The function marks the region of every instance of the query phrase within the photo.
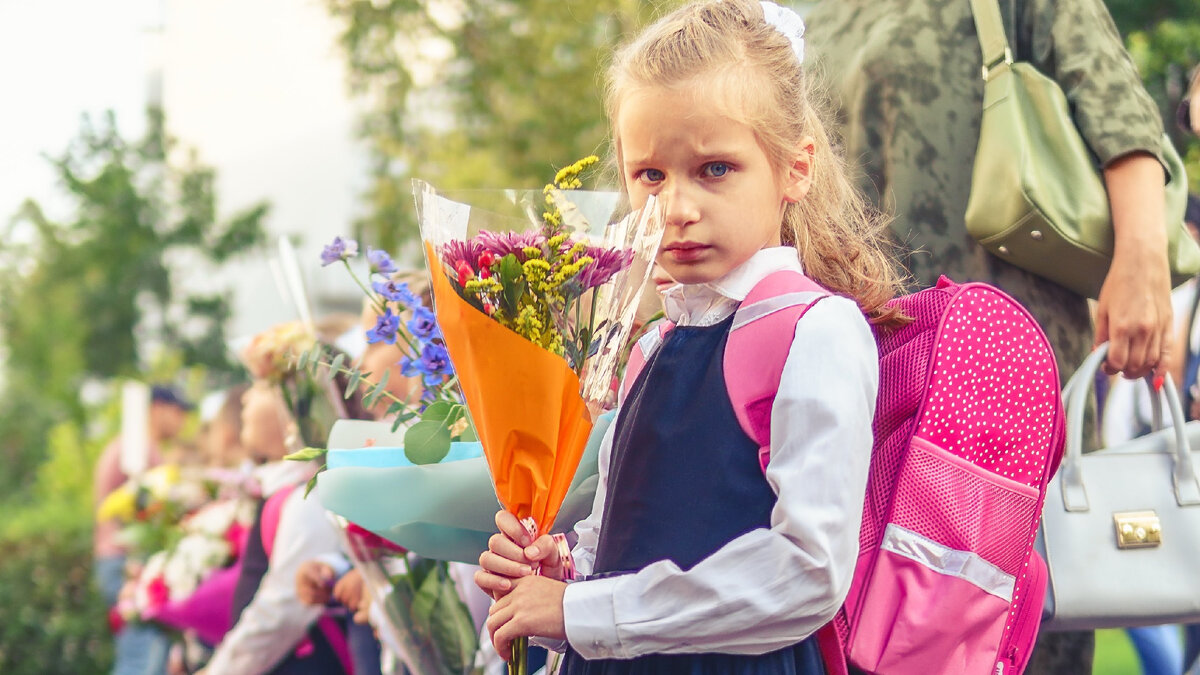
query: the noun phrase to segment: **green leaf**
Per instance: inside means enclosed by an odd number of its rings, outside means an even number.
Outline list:
[[[413,598],[412,611],[414,622],[421,631],[426,634],[431,633],[431,627],[433,616],[438,604],[439,586],[441,582],[437,573],[433,571],[425,575],[421,581]]]
[[[518,304],[526,289],[526,283],[522,278],[524,270],[513,254],[508,254],[500,262],[499,276],[503,287],[501,300],[504,309],[508,314],[516,316]]]
[[[415,424],[406,431],[404,438],[405,455],[413,463],[418,465],[438,463],[449,453],[451,438],[449,430],[443,421],[429,420],[423,420]]]
[[[355,370],[350,373],[348,382],[346,386],[346,390],[343,397],[348,400],[355,392],[364,374],[357,370]]]
[[[389,379],[391,370],[384,370],[383,374],[378,383],[378,388],[381,392],[386,389]]]
[[[309,364],[311,356],[309,350],[304,350],[299,356],[296,366],[297,370],[302,370],[306,369]]]
[[[397,415],[405,410],[405,405],[401,402],[395,401],[390,404],[385,413],[385,416],[390,416]]]
[[[438,575],[439,581],[435,603],[431,618],[431,634],[447,666],[454,672],[463,672],[470,668],[474,661],[475,652],[478,647],[478,634],[475,628],[469,611],[456,592],[445,567],[439,566]]]
[[[363,397],[363,405],[368,408],[373,407],[381,396],[386,390],[380,385],[375,385],[369,389],[368,393]]]
[[[286,455],[283,459],[294,461],[309,461],[325,455],[328,451],[322,448],[308,447],[299,451]]]
[[[319,473],[313,475],[306,484],[304,495],[304,498],[307,498],[313,489],[316,487]]]
[[[443,422],[448,419],[454,411],[455,404],[448,401],[436,401],[428,406],[425,411],[421,414],[422,421],[432,421]]]
[[[339,353],[333,360],[329,367],[331,372],[335,374],[341,369],[344,364],[347,356],[343,353]]]

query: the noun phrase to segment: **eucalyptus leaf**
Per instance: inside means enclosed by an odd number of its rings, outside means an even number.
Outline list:
[[[381,385],[374,385],[363,399],[363,405],[368,408],[372,408],[376,403],[380,397],[385,391],[384,387]]]
[[[296,367],[297,370],[305,370],[309,364],[310,358],[311,358],[309,350],[304,350],[299,356]]]
[[[406,431],[404,438],[404,449],[406,457],[416,465],[439,463],[449,453],[451,441],[450,431],[443,421],[431,420],[422,420],[415,424]]]
[[[333,361],[329,367],[331,372],[335,374],[341,369],[345,362],[346,358],[346,354],[340,352],[333,360]]]
[[[284,459],[294,461],[309,461],[325,455],[328,450],[321,448],[307,447],[303,449],[285,456]]]
[[[421,415],[422,421],[432,421],[443,422],[448,419],[453,411],[456,404],[446,401],[436,401],[428,406]]]
[[[391,417],[389,416],[397,415],[401,413],[405,410],[405,405],[401,402],[395,401],[390,404],[385,413],[385,416]]]
[[[354,370],[350,373],[344,396],[345,399],[349,399],[357,389],[363,375],[360,371]]]

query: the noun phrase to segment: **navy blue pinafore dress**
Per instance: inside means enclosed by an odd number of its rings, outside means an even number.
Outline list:
[[[610,576],[635,572],[656,561],[670,560],[686,571],[733,539],[757,528],[770,528],[770,517],[776,498],[759,465],[757,446],[740,427],[728,395],[723,372],[723,355],[733,316],[710,327],[678,327],[671,331],[633,385],[616,424],[601,535],[598,542],[594,576]],[[562,672],[571,675],[825,675],[816,641],[811,637],[791,646],[761,655],[720,654],[649,654],[630,660],[587,660],[569,647]]]

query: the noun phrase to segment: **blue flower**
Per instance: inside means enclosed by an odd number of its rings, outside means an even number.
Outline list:
[[[325,266],[354,257],[358,251],[358,245],[356,241],[351,239],[344,239],[338,236],[329,244],[324,247],[320,257],[323,266]]]
[[[399,270],[386,251],[379,249],[369,249],[367,256],[369,263],[371,272],[387,275],[392,274]]]
[[[422,346],[420,358],[414,359],[406,355],[400,362],[403,375],[407,377],[422,376],[425,387],[431,387],[442,383],[445,375],[453,373],[448,353],[444,345],[427,341]]]
[[[376,281],[372,283],[372,288],[379,294],[387,300],[392,302],[396,302],[405,307],[416,308],[420,308],[424,306],[418,297],[411,291],[407,283],[390,280],[385,281]]]
[[[426,341],[441,336],[440,330],[436,322],[436,318],[433,312],[427,308],[419,306],[415,308],[413,316],[406,324],[412,335],[423,341]]]
[[[426,386],[431,386],[440,383],[445,375],[453,372],[448,352],[443,344],[428,342],[423,344],[420,362],[420,370],[425,374],[424,381]]]
[[[386,308],[384,314],[378,316],[376,325],[372,329],[367,331],[366,335],[368,343],[376,343],[381,341],[391,344],[395,343],[399,326],[399,317],[395,314],[393,314],[390,308]]]

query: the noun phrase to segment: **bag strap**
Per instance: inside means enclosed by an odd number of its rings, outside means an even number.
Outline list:
[[[1012,53],[1006,35],[998,0],[969,0],[982,52],[982,75],[985,82],[989,79],[989,71],[1001,63],[1008,64],[1013,63]]]
[[[269,559],[272,553],[284,503],[297,486],[289,485],[278,490],[267,499],[263,507],[260,523],[260,533],[264,551]]]
[[[771,413],[782,375],[783,368],[794,340],[797,323],[809,309],[830,293],[799,272],[781,271],[769,275],[756,284],[736,311],[724,355],[723,371],[731,403],[740,425],[747,435],[759,445],[760,464],[764,471],[770,459],[770,437]]]

